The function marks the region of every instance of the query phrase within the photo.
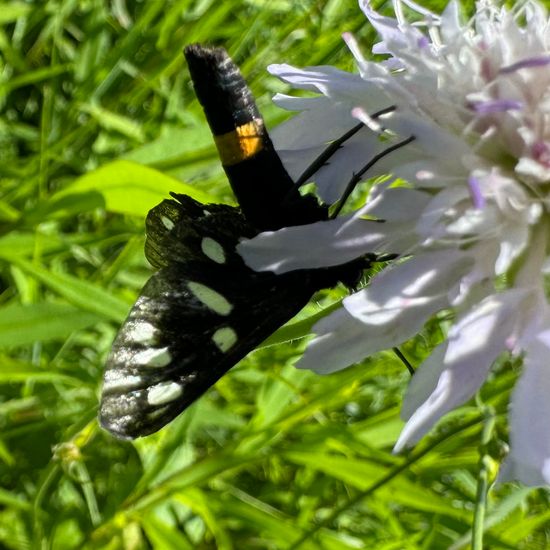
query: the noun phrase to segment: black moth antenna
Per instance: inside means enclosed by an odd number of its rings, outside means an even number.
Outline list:
[[[308,181],[318,170],[328,163],[331,158],[343,145],[347,141],[365,127],[364,122],[360,122],[338,138],[328,144],[318,157],[316,157],[313,161],[298,178],[295,183],[295,187],[298,188]],[[394,106],[390,106],[380,110],[370,116],[371,120],[375,120],[386,114],[393,112],[397,108]]]
[[[319,203],[313,195],[301,195],[275,151],[253,97],[238,69],[223,49],[192,45],[184,50],[197,97],[203,107],[230,184],[241,208],[215,204],[202,204],[185,195],[175,194],[152,209],[147,216],[145,255],[157,272],[146,283],[115,340],[106,363],[99,415],[101,425],[118,438],[133,438],[150,434],[160,429],[189,406],[235,364],[302,309],[316,291],[334,286],[340,281],[353,288],[374,256],[330,268],[301,270],[279,275],[269,272],[255,272],[246,266],[235,248],[241,238],[250,238],[263,231],[329,219],[328,207]]]

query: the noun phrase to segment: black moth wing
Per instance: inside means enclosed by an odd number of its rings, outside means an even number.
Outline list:
[[[192,403],[235,364],[301,309],[316,290],[333,286],[340,281],[353,287],[364,266],[355,263],[323,269],[297,271],[279,275],[267,272],[254,272],[245,265],[235,248],[240,238],[251,238],[261,230],[270,230],[328,219],[328,208],[311,196],[302,196],[286,171],[274,148],[252,95],[239,70],[223,49],[192,45],[184,49],[196,93],[206,115],[226,174],[240,205],[240,209],[224,205],[203,205],[186,196],[173,194],[174,200],[166,200],[149,212],[146,223],[147,237],[145,252],[148,260],[158,271],[146,284],[115,340],[106,364],[100,411],[101,425],[119,438],[132,438],[147,435],[160,429]]]
[[[210,244],[211,246],[210,255],[223,254],[223,258],[219,257],[216,263],[227,266],[243,263],[235,251],[236,239],[253,237],[259,232],[246,221],[239,209],[223,204],[202,204],[185,195],[171,193],[172,199],[166,199],[149,211],[145,222],[146,230],[145,255],[150,264],[157,269],[175,264],[181,265],[193,261],[204,261]],[[212,239],[221,246],[212,245]]]
[[[176,195],[177,200],[165,200],[150,212],[147,221],[146,255],[153,265],[159,269],[147,282],[116,339],[107,362],[100,411],[100,421],[103,427],[120,438],[134,438],[155,432],[183,411],[234,365],[273,332],[297,313],[308,301],[314,290],[307,272],[297,272],[281,275],[255,272],[248,268],[234,249],[239,239],[256,233],[237,209],[223,205],[203,205],[186,196]]]

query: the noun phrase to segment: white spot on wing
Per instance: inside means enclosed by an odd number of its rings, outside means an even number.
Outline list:
[[[221,352],[225,353],[229,349],[236,343],[237,339],[237,334],[232,328],[228,327],[223,327],[217,330],[216,330],[212,337],[213,342],[218,348]]]
[[[143,380],[140,376],[128,375],[121,374],[121,373],[118,369],[106,370],[104,377],[103,390],[108,391],[120,390],[129,391],[139,386]]]
[[[147,400],[150,405],[156,406],[165,404],[173,401],[182,395],[183,391],[182,387],[177,382],[163,382],[151,387],[147,393]]]
[[[209,258],[215,262],[219,264],[224,264],[226,260],[224,250],[220,243],[209,237],[204,237],[201,242],[201,248],[203,253]]]
[[[168,231],[170,231],[174,228],[175,224],[174,223],[171,219],[166,216],[162,215],[161,218],[160,217],[162,223]]]
[[[226,316],[230,313],[233,307],[225,297],[216,291],[205,285],[190,280],[187,285],[192,294],[200,301],[210,309],[220,315]]]
[[[157,329],[152,324],[145,322],[135,322],[128,331],[126,337],[133,342],[134,342],[146,345],[152,345],[156,343],[156,337],[158,333]]]
[[[132,361],[136,365],[148,367],[163,367],[169,364],[173,360],[167,346],[162,348],[148,348],[134,355]]]

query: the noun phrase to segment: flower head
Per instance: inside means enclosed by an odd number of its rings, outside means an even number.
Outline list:
[[[240,245],[241,253],[252,268],[277,272],[340,264],[367,253],[398,253],[404,258],[377,276],[368,287],[346,298],[341,309],[315,324],[313,338],[298,366],[326,373],[348,366],[376,352],[400,344],[420,331],[427,321],[442,310],[454,311],[454,322],[444,342],[436,348],[412,379],[403,407],[407,423],[397,443],[398,450],[419,440],[443,414],[472,397],[482,384],[495,360],[505,352],[523,357],[524,371],[511,400],[511,452],[505,468],[507,476],[533,485],[550,483],[550,432],[546,420],[550,415],[550,312],[544,279],[550,265],[550,21],[544,8],[533,0],[520,3],[512,11],[481,1],[473,20],[462,25],[456,2],[451,2],[440,17],[408,1],[423,20],[408,23],[399,2],[394,3],[396,19],[384,17],[372,10],[367,0],[360,0],[361,8],[382,39],[372,51],[385,57],[382,62],[366,61],[351,34],[343,35],[356,61],[359,75],[327,67],[299,69],[285,65],[271,66],[270,71],[297,88],[317,92],[317,97],[300,98],[278,95],[278,103],[299,113],[276,134],[276,142],[291,174],[296,175],[329,143],[361,121],[364,125],[314,177],[321,199],[332,204],[341,197],[352,174],[364,169],[364,178],[390,176],[373,188],[365,205],[357,211],[323,222],[266,233]],[[390,145],[407,141],[407,145],[387,151]]]

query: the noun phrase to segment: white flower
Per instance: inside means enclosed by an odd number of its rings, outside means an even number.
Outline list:
[[[441,310],[453,310],[456,317],[445,342],[435,349],[412,379],[402,410],[408,421],[396,445],[396,451],[419,440],[443,414],[472,397],[484,381],[494,361],[505,352],[523,357],[523,371],[511,402],[511,449],[503,475],[533,485],[550,483],[550,311],[545,289],[550,247],[550,21],[544,8],[533,0],[520,3],[511,11],[480,1],[475,17],[465,26],[460,21],[457,3],[451,2],[440,17],[408,1],[423,16],[423,25],[406,22],[401,3],[394,2],[396,19],[380,16],[363,0],[360,7],[382,38],[372,52],[388,56],[382,64],[365,60],[351,35],[343,36],[356,60],[359,75],[327,67],[299,69],[285,65],[271,66],[270,71],[297,88],[318,92],[318,97],[277,96],[276,100],[286,108],[300,112],[274,136],[291,175],[297,176],[325,146],[361,121],[365,124],[314,177],[321,199],[332,204],[341,197],[350,178],[378,154],[381,160],[367,167],[363,178],[390,175],[383,183],[373,187],[367,204],[358,211],[332,220],[263,234],[238,246],[244,258],[253,269],[279,272],[340,264],[367,253],[398,253],[408,260],[397,262],[374,279],[370,286],[346,298],[341,309],[314,325],[315,335],[298,366],[325,373],[340,369],[378,351],[400,344],[420,331],[424,324]],[[384,155],[390,145],[412,138],[411,142]],[[385,221],[381,224],[365,219],[365,215]]]

